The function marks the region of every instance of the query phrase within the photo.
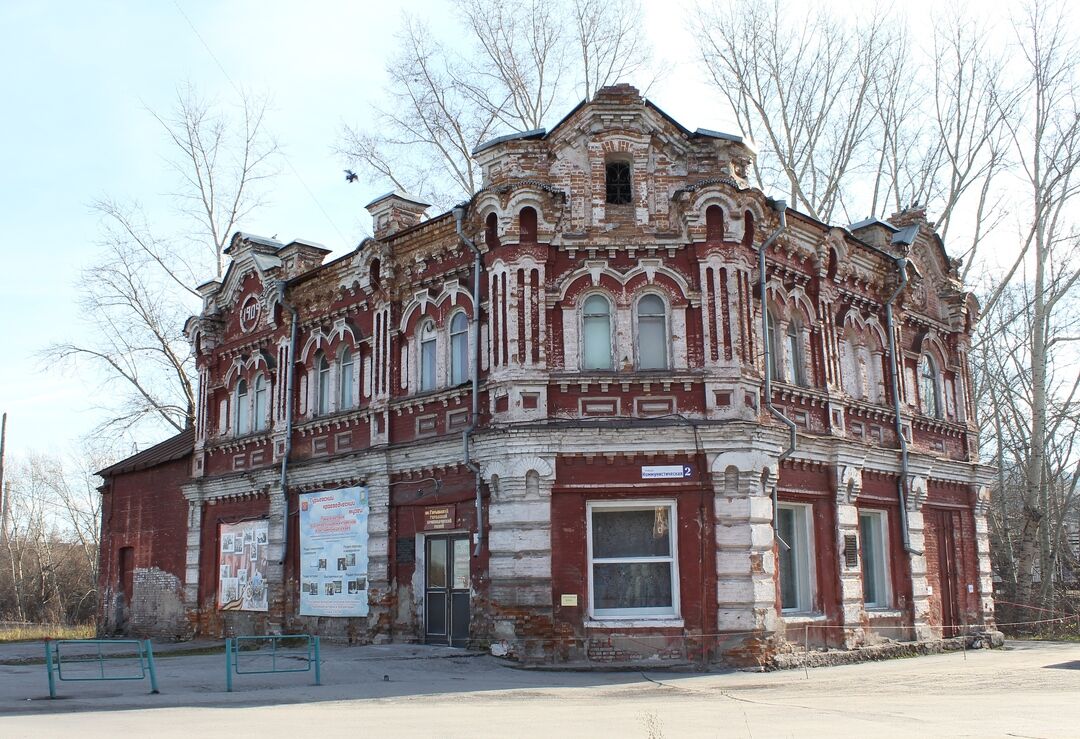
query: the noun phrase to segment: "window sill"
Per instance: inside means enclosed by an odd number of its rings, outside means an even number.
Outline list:
[[[621,629],[684,628],[684,619],[676,617],[632,617],[628,618],[608,617],[597,619],[587,618],[584,624],[586,628]]]
[[[794,612],[787,614],[782,612],[781,616],[787,625],[798,624],[809,624],[821,622],[825,622],[827,618],[825,614],[819,613]]]

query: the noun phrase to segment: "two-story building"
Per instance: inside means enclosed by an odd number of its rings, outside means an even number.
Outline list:
[[[552,128],[499,138],[476,149],[484,188],[453,211],[424,219],[428,205],[396,192],[370,203],[375,236],[333,262],[317,244],[235,234],[225,279],[201,286],[204,310],[186,325],[199,367],[199,397],[184,499],[183,567],[155,596],[183,609],[183,627],[205,635],[301,631],[366,641],[493,644],[497,652],[537,658],[614,660],[653,656],[764,662],[792,642],[849,648],[886,639],[923,640],[994,627],[986,514],[988,469],[979,464],[967,354],[978,307],[921,210],[842,227],[822,223],[771,200],[747,182],[755,148],[738,136],[683,127],[627,85],[606,88]],[[125,598],[120,551],[135,573],[162,567],[128,542],[138,531],[104,524],[102,582],[108,603]]]

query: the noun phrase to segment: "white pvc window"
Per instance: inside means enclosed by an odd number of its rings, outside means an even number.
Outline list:
[[[923,355],[919,365],[919,392],[922,411],[925,415],[941,418],[941,406],[938,385],[938,372],[933,359],[928,355]]]
[[[458,312],[452,318],[450,324],[451,384],[456,386],[467,381],[469,376],[468,320],[464,312]]]
[[[803,504],[780,504],[777,509],[778,531],[780,537],[789,545],[790,549],[786,549],[779,544],[779,560],[778,564],[782,610],[786,612],[810,612],[813,607],[813,570],[812,521],[811,506]]]
[[[785,381],[791,384],[800,385],[805,385],[805,377],[800,327],[796,321],[789,321],[785,337],[786,359],[785,367],[786,371]]]
[[[339,358],[338,389],[338,409],[344,409],[353,408],[354,402],[355,362],[353,352],[346,346],[342,351]]]
[[[317,415],[327,415],[330,410],[330,366],[325,356],[320,354],[317,360],[316,367],[316,411]]]
[[[611,304],[603,295],[593,294],[584,301],[582,319],[583,353],[583,369],[594,369],[609,370],[613,368],[611,333]]]
[[[419,347],[420,355],[420,388],[422,392],[434,390],[436,386],[436,330],[433,322],[427,321],[421,326]]]
[[[587,523],[590,615],[598,618],[675,617],[679,615],[679,589],[677,556],[676,503],[670,500],[650,501],[592,501],[587,504]]]
[[[241,378],[237,385],[235,397],[235,431],[237,435],[244,435],[251,432],[250,401],[247,382]]]
[[[637,302],[638,354],[638,369],[667,369],[668,363],[667,321],[666,308],[664,301],[658,295],[646,294]]]
[[[256,377],[254,384],[254,431],[262,431],[266,430],[268,420],[267,416],[268,406],[268,385],[265,376],[261,374]]]
[[[861,511],[859,515],[860,535],[860,554],[862,566],[864,602],[868,608],[887,608],[891,606],[891,600],[888,571],[888,550],[887,517],[884,511]]]

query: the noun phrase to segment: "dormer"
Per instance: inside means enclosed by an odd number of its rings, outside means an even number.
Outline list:
[[[410,195],[396,191],[392,191],[381,196],[370,202],[366,207],[373,219],[373,232],[376,239],[382,239],[400,231],[419,224],[423,218],[427,209],[430,205]]]
[[[279,250],[276,256],[280,259],[283,270],[282,279],[288,279],[304,273],[321,265],[324,259],[331,251],[320,244],[303,240],[294,240]]]

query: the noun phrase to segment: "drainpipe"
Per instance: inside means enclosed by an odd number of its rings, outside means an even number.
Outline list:
[[[471,405],[470,424],[462,433],[463,457],[464,465],[475,473],[475,502],[477,529],[472,556],[479,556],[482,550],[483,532],[483,517],[481,491],[482,480],[480,467],[471,458],[471,437],[478,425],[479,401],[480,323],[480,284],[482,265],[482,254],[474,242],[464,234],[462,225],[465,212],[464,206],[460,205],[453,209],[456,233],[462,243],[470,249],[473,254],[472,331],[474,342],[474,352],[470,364],[471,386]]]
[[[899,271],[899,285],[885,302],[885,314],[888,337],[890,362],[891,394],[894,413],[894,425],[899,445],[901,458],[901,468],[897,488],[903,544],[906,553],[922,555],[911,547],[906,505],[909,463],[907,441],[903,433],[899,392],[898,358],[896,348],[893,307],[894,302],[907,285],[907,268],[909,263],[907,257],[892,257]],[[919,224],[914,224],[895,234],[892,239],[892,244],[911,246],[918,232]]]
[[[779,218],[779,224],[776,230],[768,236],[759,248],[758,256],[759,278],[759,290],[761,301],[761,323],[764,351],[764,385],[763,394],[766,407],[772,415],[789,428],[789,445],[778,457],[778,475],[780,463],[795,451],[797,442],[796,424],[772,404],[772,381],[770,368],[772,353],[772,340],[769,333],[766,291],[766,251],[786,229],[786,200],[777,200],[772,202]],[[777,480],[772,492],[774,537],[786,550],[790,550],[790,545],[779,535],[778,518]]]
[[[289,311],[291,319],[290,340],[286,373],[285,406],[285,443],[281,461],[280,484],[284,498],[283,548],[279,564],[284,565],[287,556],[289,536],[289,498],[287,486],[287,469],[292,446],[293,416],[293,395],[295,356],[298,337],[298,310],[285,300],[286,280],[281,280],[277,282],[278,290],[278,299],[283,308]]]

